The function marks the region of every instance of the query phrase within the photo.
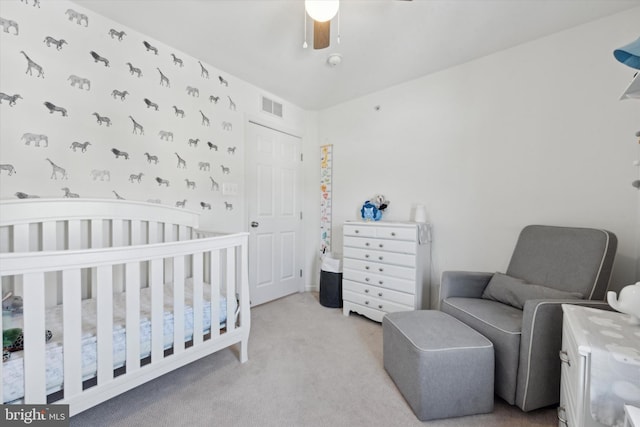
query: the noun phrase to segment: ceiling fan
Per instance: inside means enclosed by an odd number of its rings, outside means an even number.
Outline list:
[[[330,43],[330,26],[331,20],[337,15],[339,8],[339,0],[305,0],[305,11],[313,21],[313,49],[323,49],[329,47]],[[413,1],[411,0],[398,0],[401,1]]]

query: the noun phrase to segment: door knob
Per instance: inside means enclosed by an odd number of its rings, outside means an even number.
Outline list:
[[[256,221],[252,221],[250,225],[251,225],[252,228],[257,228],[259,225],[260,224]]]

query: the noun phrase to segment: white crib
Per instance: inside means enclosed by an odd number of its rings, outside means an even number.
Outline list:
[[[24,331],[24,351],[13,353],[11,359],[0,366],[0,403],[69,404],[71,416],[166,373],[219,350],[239,343],[239,361],[246,362],[250,322],[247,251],[248,233],[214,234],[198,230],[198,213],[157,204],[119,200],[63,199],[25,199],[0,202],[0,273],[3,295],[9,292],[23,297],[23,314],[3,313],[2,330],[18,325]],[[52,330],[54,339],[46,343],[45,330]]]

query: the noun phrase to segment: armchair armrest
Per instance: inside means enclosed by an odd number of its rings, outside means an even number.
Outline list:
[[[441,276],[440,295],[440,301],[450,297],[480,298],[483,292],[494,273],[480,272],[456,271],[444,271]]]
[[[527,411],[558,403],[560,395],[561,364],[558,356],[562,345],[562,304],[572,304],[602,309],[611,310],[610,306],[605,301],[598,301],[574,299],[555,299],[551,300],[526,300],[523,310],[522,332],[520,346],[520,358],[517,378],[516,403],[523,411]]]

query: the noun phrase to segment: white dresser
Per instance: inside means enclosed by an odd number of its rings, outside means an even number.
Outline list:
[[[380,323],[386,313],[429,308],[430,266],[430,234],[428,225],[409,222],[345,222],[343,229],[343,312],[347,317],[352,310]]]
[[[563,325],[562,348],[560,352],[560,358],[562,365],[560,405],[558,409],[559,427],[593,427],[623,425],[625,415],[624,404],[638,404],[640,400],[640,327],[628,324],[629,316],[619,313],[572,305],[563,304]]]

